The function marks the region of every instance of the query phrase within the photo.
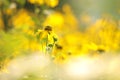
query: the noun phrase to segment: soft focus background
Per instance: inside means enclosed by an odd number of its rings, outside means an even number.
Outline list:
[[[119,71],[120,63],[120,6],[120,0],[0,0],[0,80],[120,80],[120,69]],[[51,26],[47,29],[46,26]]]

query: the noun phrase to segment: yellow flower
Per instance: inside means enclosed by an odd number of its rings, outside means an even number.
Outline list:
[[[34,27],[34,23],[32,19],[26,10],[21,10],[16,14],[18,15],[15,15],[12,19],[13,24],[15,28],[19,28],[28,29],[30,27]]]
[[[30,3],[35,4],[43,5],[44,4],[44,0],[28,0]]]
[[[13,13],[13,10],[9,8],[10,9],[6,9],[5,13],[6,12],[5,14],[10,15]]]
[[[73,28],[71,30],[75,29],[76,27],[77,29],[77,20],[72,11],[70,6],[68,4],[64,4],[66,5],[63,5],[63,9],[64,15],[65,24],[66,24],[71,28]]]
[[[57,6],[59,4],[59,0],[45,0],[46,5],[53,8]]]
[[[53,32],[51,27],[49,26],[47,26],[43,29],[45,30],[38,30],[38,33],[37,31],[36,36],[38,40],[38,43],[39,41],[41,46],[42,44],[43,50],[45,52],[47,48],[52,48],[58,39],[56,34]]]
[[[48,34],[48,44],[55,44],[55,43],[58,39],[57,35],[55,33],[51,32],[52,33]]]
[[[96,24],[94,24],[90,27],[88,29],[86,33],[88,33],[86,35],[88,38],[88,40],[96,44],[97,46],[102,45],[104,46],[104,49],[111,50],[109,51],[116,50],[117,50],[119,46],[117,41],[115,40],[118,40],[117,35],[117,34],[119,31],[117,25],[115,21],[111,19],[107,19],[101,18],[103,19],[99,19],[94,23]]]
[[[64,18],[62,14],[58,12],[55,12],[49,15],[48,16],[43,25],[45,26],[50,25],[54,27],[55,30],[55,28],[59,29],[63,26],[64,22]]]

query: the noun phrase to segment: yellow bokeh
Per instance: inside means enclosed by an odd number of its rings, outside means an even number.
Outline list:
[[[63,27],[64,23],[64,17],[61,13],[57,12],[55,12],[49,15],[48,16],[45,21],[43,25],[45,26],[49,25],[53,27],[53,29],[56,28],[61,29]]]
[[[45,0],[46,5],[53,8],[57,6],[59,4],[59,0]]]
[[[34,27],[34,22],[29,14],[26,10],[23,9],[21,10],[12,18],[12,22],[15,28],[23,28]],[[24,27],[25,26],[27,27]]]
[[[31,3],[34,4],[43,5],[44,4],[48,6],[49,7],[55,8],[53,7],[55,7],[59,4],[59,0],[27,0]]]
[[[28,0],[30,3],[35,4],[43,5],[44,4],[44,0]]]

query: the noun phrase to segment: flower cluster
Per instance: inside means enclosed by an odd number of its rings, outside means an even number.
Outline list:
[[[9,0],[5,0],[8,1],[9,5],[3,1],[1,1],[0,6],[1,7],[0,12],[0,69],[4,69],[1,66],[8,63],[8,62],[16,57],[23,55],[28,55],[37,51],[41,52],[45,54],[49,54],[55,63],[62,63],[66,62],[73,56],[98,56],[102,53],[107,52],[114,52],[116,53],[120,51],[120,22],[119,20],[117,21],[112,18],[108,17],[102,17],[92,21],[91,16],[84,14],[79,18],[76,18],[69,4],[63,4],[62,6],[58,7],[57,7],[59,3],[59,0],[27,0],[26,2],[22,2],[22,0],[15,0],[19,2],[11,2],[11,4]],[[5,5],[5,8],[2,8],[1,5]],[[84,30],[81,29],[84,28]],[[47,6],[48,8],[45,7]],[[83,27],[85,26],[86,28]]]

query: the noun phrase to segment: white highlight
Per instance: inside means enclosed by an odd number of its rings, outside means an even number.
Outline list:
[[[90,67],[89,62],[91,61],[84,59],[86,60],[79,61],[81,62],[78,61],[72,62],[67,65],[67,68],[66,68],[69,75],[77,77],[75,76],[85,76],[90,74]]]
[[[114,55],[109,53],[105,53],[101,55],[94,57],[90,56],[82,57],[78,57],[70,58],[70,59],[66,64],[62,65],[58,65],[54,63],[53,64],[53,60],[51,60],[49,55],[41,55],[41,53],[35,53],[28,56],[28,55],[23,57],[19,57],[19,58],[13,60],[8,67],[8,69],[9,73],[4,73],[0,74],[0,80],[18,80],[20,78],[30,78],[29,73],[31,73],[38,77],[39,78],[38,80],[40,80],[42,78],[44,78],[46,80],[120,80],[120,69],[119,71],[120,65],[120,55],[118,54]]]

